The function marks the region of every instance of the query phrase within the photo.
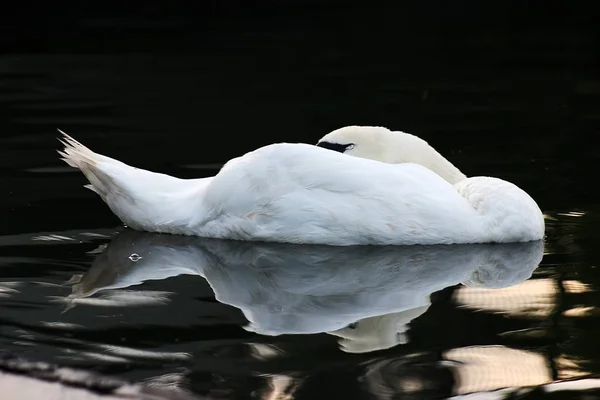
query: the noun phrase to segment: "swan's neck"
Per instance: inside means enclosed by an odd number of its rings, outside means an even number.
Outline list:
[[[425,141],[417,136],[402,132],[391,132],[391,140],[397,142],[389,146],[384,150],[387,154],[388,162],[395,163],[404,163],[408,162],[422,165],[436,173],[451,184],[455,184],[467,178],[462,172]]]

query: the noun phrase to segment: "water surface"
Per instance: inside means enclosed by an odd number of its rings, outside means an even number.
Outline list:
[[[583,13],[547,9],[534,22],[523,9],[489,11],[473,19],[456,11],[374,7],[370,9],[350,7],[340,15],[329,9],[309,22],[295,9],[276,20],[258,14],[246,19],[223,10],[208,26],[175,14],[119,19],[99,15],[54,19],[46,48],[30,30],[15,39],[0,61],[0,348],[27,358],[170,387],[213,398],[309,399],[326,398],[445,398],[461,394],[598,376],[600,369],[598,306],[600,302],[597,245],[600,208],[592,187],[597,179],[598,152],[590,140],[597,135],[600,86],[593,21]],[[183,177],[210,177],[226,160],[274,141],[316,142],[326,132],[348,124],[383,125],[421,135],[468,175],[490,175],[510,180],[532,194],[548,218],[545,242],[518,245],[343,249],[242,243],[146,234],[125,230],[95,194],[82,188],[84,177],[58,160],[55,128],[60,128],[97,151],[136,166]]]

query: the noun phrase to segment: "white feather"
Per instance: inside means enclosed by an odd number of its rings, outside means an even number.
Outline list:
[[[127,226],[140,230],[240,240],[337,245],[368,245],[438,244],[529,241],[541,239],[544,233],[544,219],[536,203],[523,191],[511,183],[493,178],[471,178],[454,186],[436,173],[421,165],[409,163],[395,165],[358,157],[354,157],[307,144],[282,143],[265,146],[228,162],[214,178],[186,180],[135,168],[93,152],[65,134],[65,148],[61,155],[69,165],[79,168],[89,180],[93,188]]]

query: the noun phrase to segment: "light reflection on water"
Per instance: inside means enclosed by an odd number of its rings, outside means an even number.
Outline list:
[[[166,379],[163,375],[176,374],[181,387],[195,386],[190,377],[204,371],[221,376],[211,389],[249,385],[238,380],[243,376],[263,377],[257,389],[263,395],[301,390],[324,368],[343,371],[353,364],[359,374],[361,390],[379,395],[387,392],[439,397],[511,387],[547,384],[559,379],[593,376],[599,360],[578,348],[587,344],[572,342],[578,321],[594,322],[597,303],[595,285],[544,261],[556,256],[577,257],[576,238],[569,243],[539,242],[499,245],[417,246],[359,246],[348,248],[241,242],[155,234],[118,229],[112,230],[60,232],[0,237],[0,250],[10,252],[34,251],[37,257],[0,258],[5,273],[0,288],[0,340],[4,348],[31,357],[139,380]],[[570,229],[574,216],[569,213],[552,213],[550,231]],[[19,265],[29,272],[42,259],[45,273],[34,279],[8,275]],[[52,254],[69,254],[70,261],[52,261]],[[587,295],[588,304],[570,299]],[[571,248],[554,253],[552,248]],[[132,261],[133,253],[142,257]]]

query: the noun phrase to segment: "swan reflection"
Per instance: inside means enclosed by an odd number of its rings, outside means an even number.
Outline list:
[[[218,301],[240,309],[249,322],[245,329],[264,335],[327,333],[340,337],[341,349],[350,352],[364,352],[387,348],[407,342],[408,324],[428,309],[432,293],[457,284],[490,288],[500,288],[515,285],[529,278],[543,257],[543,242],[494,244],[411,246],[365,246],[341,247],[233,241],[158,234],[127,230],[118,234],[95,259],[87,273],[73,277],[71,300],[90,296],[102,290],[126,288],[150,280],[159,280],[182,274],[201,275],[209,283]]]

